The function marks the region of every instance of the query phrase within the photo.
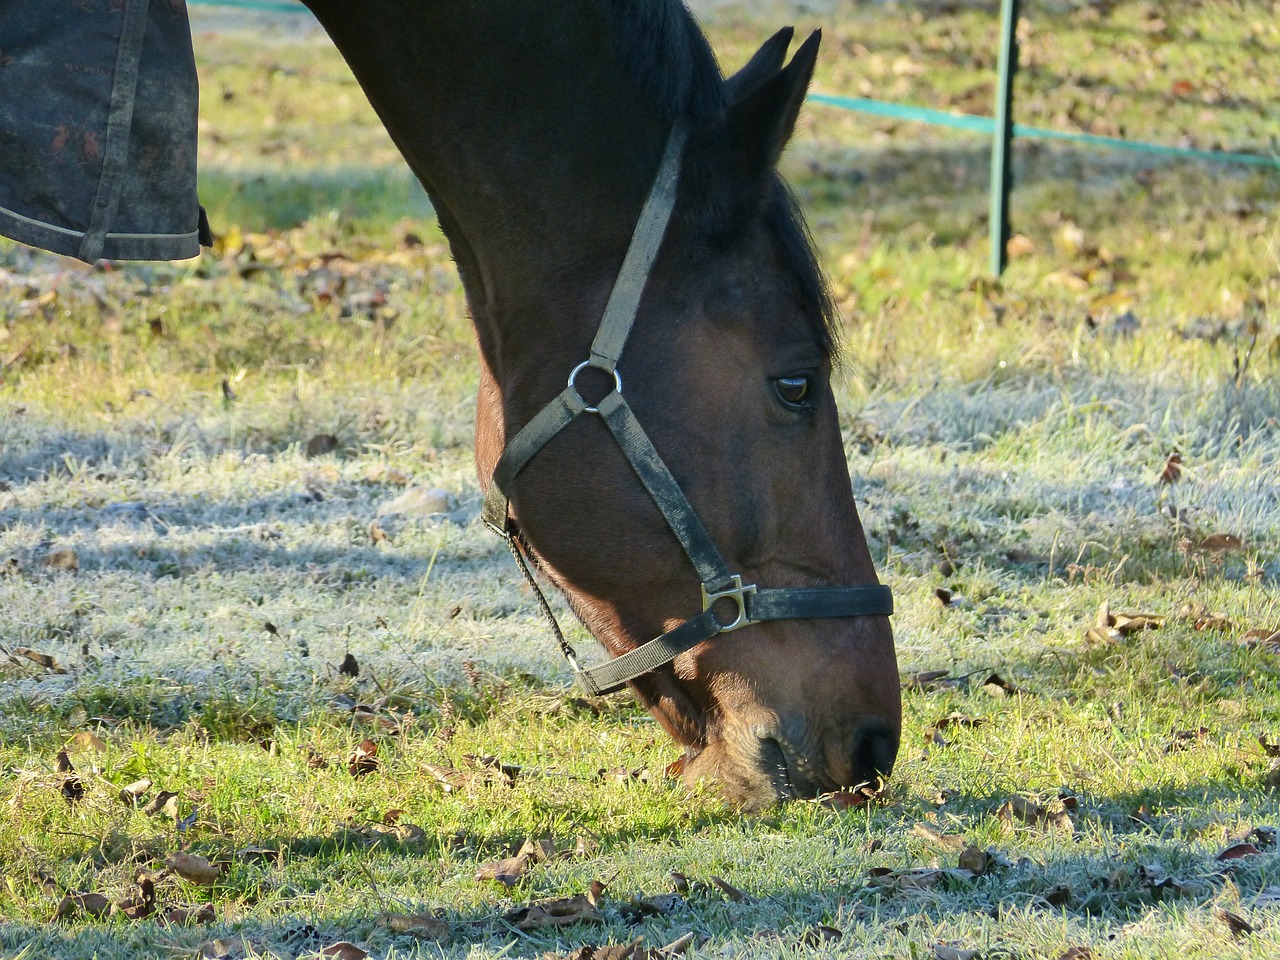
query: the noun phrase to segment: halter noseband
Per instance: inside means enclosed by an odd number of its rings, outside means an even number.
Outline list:
[[[674,659],[678,655],[717,635],[762,621],[892,615],[893,605],[890,588],[880,584],[835,587],[762,589],[731,572],[699,518],[623,398],[617,365],[634,321],[649,273],[657,256],[674,206],[686,132],[678,122],[669,137],[654,185],[644,205],[588,356],[569,373],[567,386],[509,441],[500,457],[485,495],[482,520],[507,542],[548,617],[561,648],[581,688],[591,696],[610,692]],[[704,610],[677,627],[608,662],[589,668],[581,669],[523,559],[510,518],[508,488],[532,457],[571,422],[584,412],[600,416],[675,535],[700,578]],[[614,378],[614,387],[596,406],[587,405],[577,389],[575,379],[586,366],[595,368]],[[731,601],[730,616],[723,620],[712,607],[723,600]]]

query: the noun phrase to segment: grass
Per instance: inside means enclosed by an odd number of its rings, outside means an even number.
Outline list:
[[[1077,945],[1105,958],[1275,956],[1280,868],[1264,827],[1280,825],[1267,745],[1280,741],[1280,659],[1262,635],[1278,629],[1280,507],[1278,175],[1019,144],[1014,206],[1020,251],[1000,285],[986,281],[984,146],[960,136],[811,107],[785,164],[814,224],[846,321],[841,413],[851,474],[878,567],[895,590],[906,725],[900,763],[881,803],[846,811],[801,802],[750,820],[662,776],[677,750],[627,698],[576,700],[533,603],[481,523],[469,441],[476,375],[461,288],[428,208],[333,52],[313,33],[276,19],[252,33],[196,18],[203,99],[202,195],[221,234],[218,251],[192,263],[91,269],[11,245],[0,246],[0,636],[0,667],[0,957],[188,956],[215,938],[243,937],[243,952],[298,957],[345,938],[380,956],[527,957],[641,937],[655,947],[695,933],[694,957],[947,957],[946,949],[1053,960]],[[1018,103],[1023,122],[1267,152],[1280,127],[1265,107],[1280,39],[1271,5],[1250,1],[1033,10]],[[817,87],[983,113],[995,19],[981,5],[833,5]],[[53,915],[64,891],[124,896],[148,873],[162,905],[214,903],[212,926]],[[522,932],[506,912],[529,901],[584,892],[604,881],[603,923]],[[726,64],[738,64],[783,17],[709,7],[710,32]],[[567,854],[532,866],[510,890],[474,876],[533,837]],[[454,927],[444,944],[388,930],[378,916],[436,911]],[[1166,616],[1162,628],[1109,638],[1089,633],[1101,608]],[[118,799],[118,790],[144,776],[177,800],[154,817]],[[212,888],[158,872],[180,850],[221,865]],[[386,512],[408,487],[444,490],[445,515]],[[671,890],[674,871],[689,880],[680,906],[636,920],[631,900]],[[1008,860],[975,878],[953,872],[966,844]],[[378,745],[378,771],[355,778],[347,760],[366,737]],[[68,802],[55,757],[66,746],[84,795]],[[1015,796],[1040,802],[1049,815],[1019,819],[1004,807]],[[1184,460],[1177,483],[1159,482],[1171,452]],[[509,784],[478,757],[522,768]],[[1216,859],[1243,838],[1258,855]],[[815,946],[823,924],[843,935]]]

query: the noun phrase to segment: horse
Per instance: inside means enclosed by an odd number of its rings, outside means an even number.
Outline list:
[[[830,381],[837,356],[837,315],[798,204],[776,170],[813,75],[820,39],[816,31],[788,59],[795,33],[780,30],[733,76],[723,76],[705,35],[681,0],[567,0],[534,6],[521,1],[304,0],[336,45],[433,204],[463,282],[481,363],[474,455],[490,522],[556,587],[619,668],[578,677],[591,693],[625,684],[684,750],[683,777],[715,781],[726,800],[749,809],[855,787],[889,775],[899,746],[901,706],[887,587],[880,587],[855,505]]]

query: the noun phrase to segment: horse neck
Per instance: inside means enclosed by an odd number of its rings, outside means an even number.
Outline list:
[[[671,120],[644,97],[617,57],[602,53],[616,44],[598,0],[566,0],[532,6],[524,0],[488,2],[380,0],[307,0],[351,67],[399,149],[430,195],[460,271],[487,366],[502,383],[536,342],[542,357],[553,342],[572,352],[584,352],[653,176]]]

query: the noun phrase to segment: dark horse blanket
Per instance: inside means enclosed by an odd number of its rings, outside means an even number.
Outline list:
[[[0,0],[0,235],[90,262],[100,259],[180,259],[196,256],[208,231],[196,198],[196,155],[198,88],[185,0]]]

